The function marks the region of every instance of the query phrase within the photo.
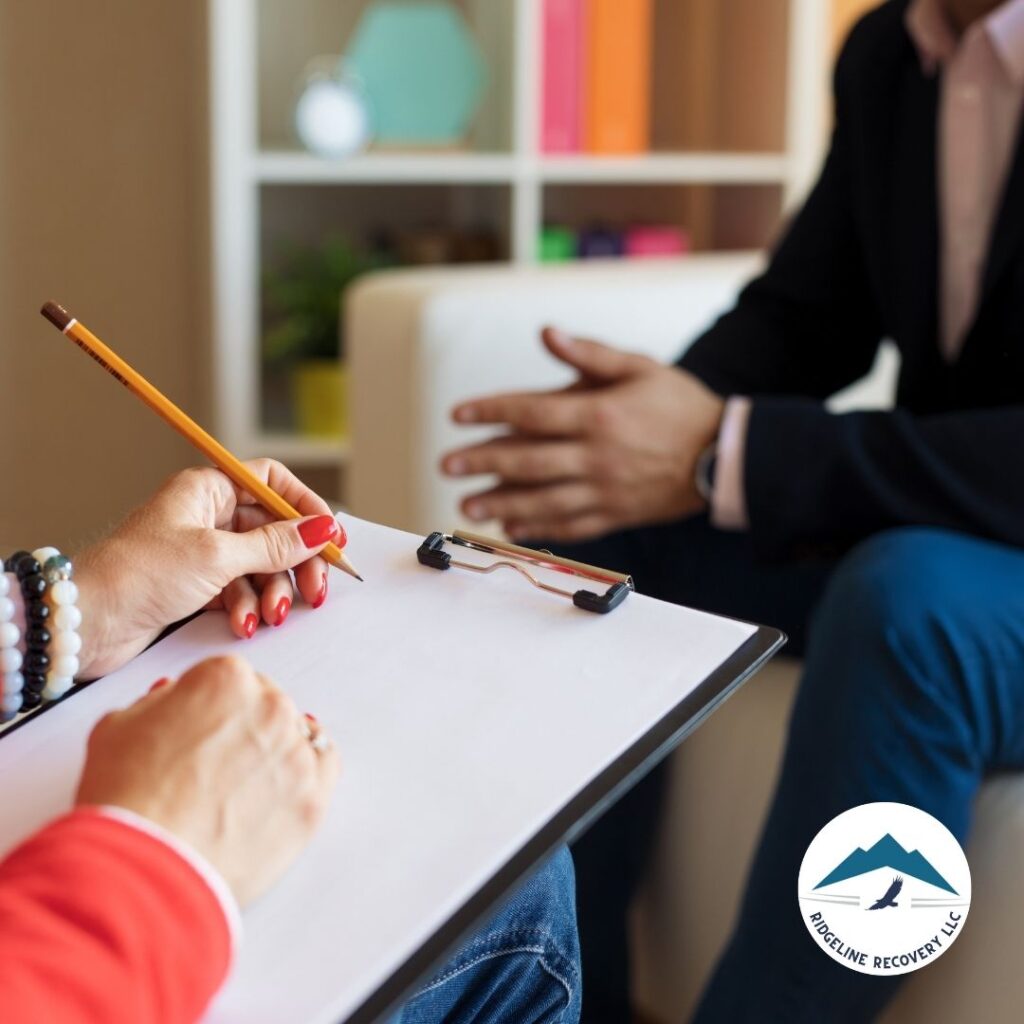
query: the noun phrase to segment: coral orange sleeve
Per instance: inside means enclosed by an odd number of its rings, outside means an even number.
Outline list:
[[[10,853],[0,865],[0,1000],[4,1024],[88,1024],[195,1024],[224,980],[231,962],[232,940],[228,919],[216,894],[188,860],[158,838],[94,809],[82,808],[54,822]]]

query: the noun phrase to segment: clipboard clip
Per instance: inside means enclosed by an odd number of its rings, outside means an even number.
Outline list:
[[[456,568],[482,574],[489,574],[503,568],[515,571],[536,587],[549,593],[569,598],[577,608],[599,614],[606,614],[618,607],[634,588],[632,577],[557,556],[545,551],[538,551],[465,531],[456,531],[449,535],[434,531],[423,541],[416,554],[421,565],[443,571]],[[607,589],[602,593],[584,589],[574,590],[565,589],[543,581],[530,571],[530,566],[606,585]],[[452,552],[445,550],[445,544],[498,556],[498,560],[484,565],[457,560]]]

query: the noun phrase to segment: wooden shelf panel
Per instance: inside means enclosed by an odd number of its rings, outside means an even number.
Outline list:
[[[515,178],[517,163],[511,155],[485,153],[365,154],[345,160],[325,160],[301,151],[278,150],[261,152],[252,163],[252,175],[261,184],[386,184],[409,183],[436,184],[509,183]]]
[[[780,184],[787,180],[790,163],[784,154],[764,153],[739,154],[733,153],[696,153],[655,153],[638,156],[609,157],[575,156],[545,158],[540,163],[540,178],[545,182],[563,183],[666,184]]]
[[[242,458],[266,457],[275,459],[289,465],[322,466],[336,467],[347,463],[351,448],[348,438],[335,439],[276,433],[257,433],[249,438],[242,447]]]
[[[329,161],[298,151],[264,151],[253,160],[251,172],[259,184],[336,184],[459,184],[568,183],[668,184],[672,183],[743,184],[778,184],[786,181],[791,169],[786,155],[779,153],[652,153],[635,156],[594,156],[583,154],[561,157],[516,157],[504,154],[466,153],[440,154],[366,154],[346,160]]]

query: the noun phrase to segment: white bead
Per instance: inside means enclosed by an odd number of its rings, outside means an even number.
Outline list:
[[[53,625],[56,630],[75,630],[80,626],[82,619],[82,615],[77,606],[73,605],[61,605],[57,607],[53,617]]]
[[[80,665],[78,657],[72,654],[65,654],[57,657],[52,661],[51,671],[57,676],[71,678],[75,677],[78,673]]]
[[[78,596],[78,588],[71,580],[61,580],[51,586],[49,593],[52,602],[57,605],[70,605],[76,603]]]
[[[76,655],[80,651],[82,644],[79,634],[72,631],[60,631],[52,636],[49,652],[51,656],[70,655]]]
[[[0,623],[0,648],[16,647],[20,639],[20,630],[16,624],[10,621]]]
[[[11,585],[10,576],[0,570],[0,597],[5,597],[9,594]]]
[[[0,710],[5,714],[11,714],[20,711],[22,704],[22,695],[18,693],[16,694],[4,694],[0,699]]]
[[[16,647],[11,647],[0,650],[0,670],[5,674],[17,672],[21,669],[23,661],[23,656],[21,651]]]
[[[43,691],[43,697],[47,700],[54,700],[58,699],[66,694],[73,684],[73,680],[65,677],[57,677],[51,672],[47,674],[47,681]]]
[[[20,694],[24,686],[24,675],[20,672],[7,673],[0,676],[0,691],[4,694]]]
[[[42,567],[49,558],[60,554],[60,552],[56,547],[49,546],[39,548],[32,552],[32,556]]]
[[[10,621],[14,617],[15,611],[15,605],[11,598],[4,596],[0,596],[0,622]]]

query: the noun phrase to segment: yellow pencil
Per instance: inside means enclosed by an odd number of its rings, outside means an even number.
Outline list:
[[[266,484],[260,480],[237,458],[62,307],[49,301],[41,309],[42,315],[87,353],[191,443],[239,487],[251,495],[269,512],[281,519],[301,519],[301,514]],[[326,560],[358,580],[362,579],[337,545],[330,542],[321,553]]]

